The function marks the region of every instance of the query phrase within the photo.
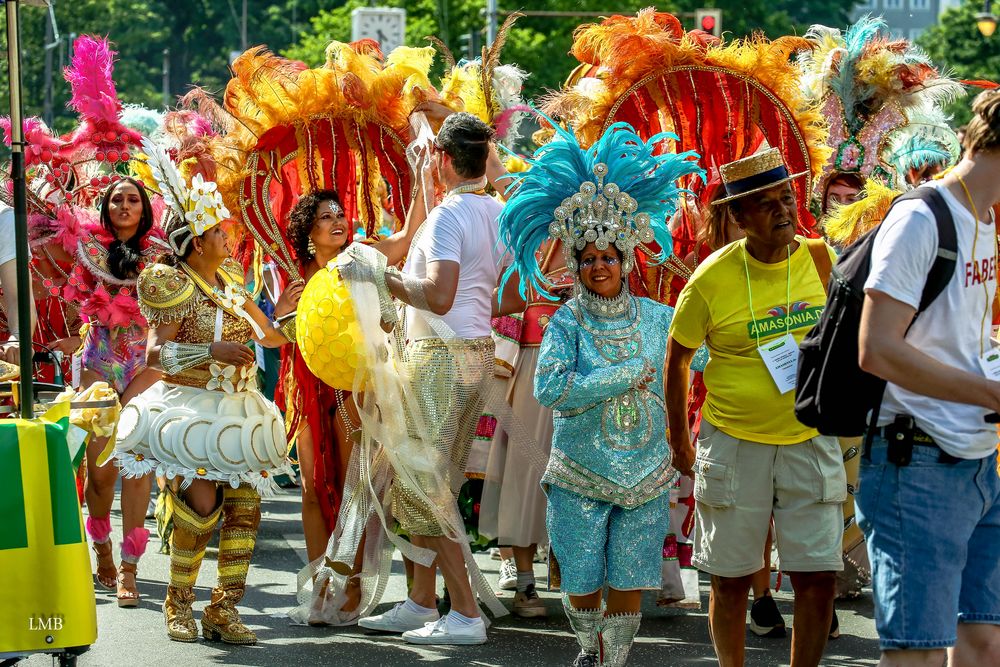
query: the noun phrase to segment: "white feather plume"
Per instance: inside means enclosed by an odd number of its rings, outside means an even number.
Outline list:
[[[144,136],[141,143],[146,162],[150,168],[158,189],[166,205],[182,217],[185,215],[188,189],[179,171],[165,150],[151,139]]]
[[[512,147],[520,136],[519,127],[528,114],[522,111],[511,111],[517,107],[524,107],[525,103],[522,96],[523,83],[528,74],[517,66],[508,64],[496,67],[493,71],[492,84],[495,101],[500,108],[500,112],[497,117],[504,117],[506,126],[502,140],[505,146]]]

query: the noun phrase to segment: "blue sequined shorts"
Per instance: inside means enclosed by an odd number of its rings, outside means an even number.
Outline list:
[[[606,583],[617,590],[659,589],[661,585],[662,549],[669,526],[669,493],[664,493],[647,503],[630,511],[609,503],[588,498],[555,486],[549,486],[546,522],[552,547],[560,566],[562,592],[572,595],[586,595],[601,589]]]

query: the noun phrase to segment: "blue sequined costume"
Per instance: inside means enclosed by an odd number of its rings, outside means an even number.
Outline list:
[[[541,347],[535,382],[535,398],[555,411],[552,452],[543,480],[549,495],[547,522],[551,543],[560,563],[563,591],[575,595],[591,594],[606,583],[619,590],[659,588],[663,543],[669,524],[669,489],[676,477],[667,441],[662,374],[673,308],[625,292],[616,300],[601,300],[578,287],[583,294],[558,310],[549,323]],[[590,303],[614,304],[610,314],[600,314]],[[637,386],[650,368],[656,373],[645,389]]]

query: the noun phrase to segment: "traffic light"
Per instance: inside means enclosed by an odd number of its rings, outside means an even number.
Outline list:
[[[717,37],[721,37],[721,9],[715,8],[700,8],[695,11],[695,28],[711,34]]]
[[[459,36],[459,40],[462,45],[462,49],[467,59],[472,60],[481,57],[481,32],[474,30]]]

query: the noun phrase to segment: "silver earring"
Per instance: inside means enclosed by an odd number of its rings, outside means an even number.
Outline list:
[[[312,238],[310,237],[307,244],[307,251],[310,255],[315,256],[317,249],[314,242]]]

